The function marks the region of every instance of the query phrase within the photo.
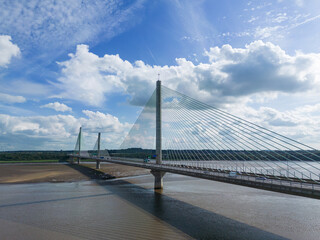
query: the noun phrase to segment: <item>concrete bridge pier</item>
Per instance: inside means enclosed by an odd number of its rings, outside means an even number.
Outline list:
[[[162,132],[161,125],[162,121],[161,116],[161,82],[158,78],[158,80],[156,83],[156,164],[162,165]],[[163,177],[165,173],[166,172],[158,171],[151,171],[155,178],[155,182],[154,189],[162,189],[163,187]]]
[[[96,163],[96,169],[100,169],[100,160],[97,160]]]
[[[157,171],[151,170],[151,175],[152,173],[155,178],[154,187],[154,189],[163,189],[163,177],[165,174],[165,172],[161,171]]]
[[[99,131],[98,136],[98,149],[97,154],[98,160],[96,160],[96,169],[100,169],[100,159],[99,161],[100,157],[100,144],[101,134]]]
[[[79,164],[80,164],[80,160],[81,150],[81,141],[82,127],[80,127],[79,132],[78,141],[79,139],[79,149],[78,147],[79,152],[79,156],[77,162]]]

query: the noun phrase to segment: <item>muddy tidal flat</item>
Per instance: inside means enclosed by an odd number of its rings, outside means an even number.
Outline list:
[[[99,171],[95,171],[95,163],[83,163],[81,166],[68,164],[45,163],[40,164],[34,163],[29,163],[27,164],[0,164],[0,184],[19,183],[30,183],[53,182],[70,182],[87,180],[96,179],[102,177],[105,173],[109,178],[118,177],[123,177],[139,175],[143,174],[147,174],[151,171],[144,169],[138,168],[125,166],[116,164],[111,164],[105,163],[101,164],[101,168]]]

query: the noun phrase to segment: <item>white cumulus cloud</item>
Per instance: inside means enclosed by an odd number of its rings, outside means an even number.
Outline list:
[[[62,97],[74,99],[93,105],[100,105],[104,102],[105,98],[104,94],[115,91],[122,85],[117,75],[124,68],[131,67],[131,63],[122,60],[116,55],[106,55],[101,58],[94,54],[89,52],[88,46],[84,45],[78,45],[77,50],[75,54],[69,54],[70,60],[60,63],[63,68],[62,71],[63,76],[58,79],[60,84],[56,85],[63,90]]]
[[[12,43],[12,41],[11,36],[5,35],[0,35],[0,67],[5,67],[10,63],[12,58],[20,55],[20,51],[19,47],[15,44]]]
[[[64,112],[68,111],[72,111],[72,108],[62,103],[56,102],[52,103],[49,103],[41,106],[41,108],[50,108],[55,110],[56,111]]]
[[[87,131],[96,132],[122,132],[124,128],[126,128],[130,126],[131,125],[121,123],[118,118],[110,114],[106,114],[99,112],[100,111],[95,112],[88,110],[83,110],[82,112],[91,120],[89,121],[83,121],[83,126]]]
[[[72,150],[75,145],[79,127],[82,126],[83,130],[83,149],[89,150],[93,148],[98,132],[102,132],[102,146],[105,148],[117,148],[122,142],[130,126],[129,124],[120,122],[119,119],[109,114],[105,114],[100,112],[94,112],[86,110],[84,111],[85,117],[77,118],[71,115],[33,116],[29,117],[13,116],[5,114],[0,114],[0,142],[5,143],[5,146],[1,146],[7,150],[36,149],[48,150],[65,149]]]
[[[22,103],[26,101],[26,99],[22,96],[17,96],[11,95],[4,93],[0,93],[0,102],[9,103]]]
[[[127,94],[131,103],[137,105],[143,105],[155,87],[155,81],[159,72],[164,85],[211,104],[217,105],[242,101],[247,101],[249,97],[260,94],[264,95],[269,94],[274,98],[279,93],[293,93],[310,91],[318,89],[320,80],[320,54],[306,54],[298,52],[294,55],[289,55],[279,47],[269,42],[255,41],[242,48],[234,48],[228,44],[221,47],[213,47],[204,53],[208,56],[209,62],[196,64],[183,58],[176,59],[177,64],[172,66],[149,66],[142,61],[130,62],[122,59],[117,55],[106,55],[100,57],[90,52],[87,45],[78,45],[75,55],[70,53],[70,59],[60,63],[62,67],[62,75],[56,84],[62,91],[61,96],[77,100],[92,105],[100,105],[104,103],[108,94],[115,92]]]

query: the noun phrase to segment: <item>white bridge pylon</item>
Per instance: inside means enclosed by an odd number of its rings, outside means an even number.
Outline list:
[[[109,153],[107,149],[103,150],[101,150],[101,134],[99,131],[97,139],[92,150],[82,150],[82,144],[83,140],[82,133],[82,127],[80,127],[79,132],[76,143],[74,151],[73,156],[78,156],[77,159],[77,163],[80,164],[80,159],[83,158],[92,159],[92,158],[96,159],[96,168],[99,169],[100,169],[100,161],[103,159],[109,159],[110,157]]]

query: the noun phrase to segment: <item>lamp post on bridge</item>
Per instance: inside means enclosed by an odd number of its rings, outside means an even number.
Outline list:
[[[162,139],[161,120],[161,81],[158,79],[156,83],[156,164],[162,164]],[[152,171],[150,172],[154,175],[155,179],[155,182],[154,189],[162,189],[163,187],[163,177],[165,173],[166,172],[150,170]]]

